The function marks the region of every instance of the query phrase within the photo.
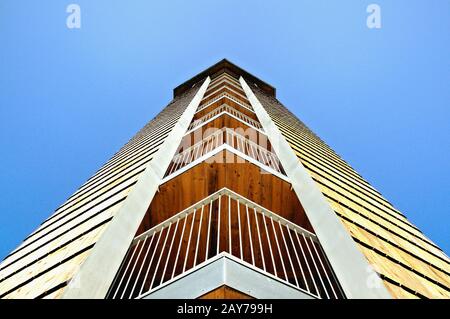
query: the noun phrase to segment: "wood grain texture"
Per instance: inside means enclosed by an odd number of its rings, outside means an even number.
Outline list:
[[[205,294],[199,297],[198,299],[253,299],[253,297],[234,289],[225,285],[221,287],[220,287]]]

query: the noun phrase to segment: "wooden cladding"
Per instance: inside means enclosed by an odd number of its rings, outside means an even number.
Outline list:
[[[226,187],[306,229],[312,231],[303,209],[296,195],[291,189],[291,185],[285,181],[273,175],[263,171],[257,166],[241,159],[229,151],[222,151],[212,158],[210,163],[203,162],[161,185],[150,206],[137,234],[139,234],[174,215],[180,211],[220,189]]]
[[[253,299],[252,297],[244,293],[224,285],[205,294],[198,298],[199,299]]]

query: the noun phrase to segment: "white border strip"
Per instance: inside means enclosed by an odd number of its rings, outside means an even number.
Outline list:
[[[211,80],[209,76],[204,82],[179,119],[152,160],[147,165],[145,170],[139,178],[137,183],[133,188],[119,210],[115,215],[109,225],[95,245],[92,251],[71,281],[66,289],[62,298],[70,299],[77,298],[105,298],[109,288],[134,238],[136,231],[142,220],[175,153],[196,111]]]
[[[268,137],[276,154],[279,158],[284,169],[291,182],[292,186],[298,197],[313,228],[347,298],[381,298],[385,299],[392,298],[376,272],[372,268],[347,231],[311,177],[301,163],[277,127],[244,79],[240,77],[241,85]],[[379,281],[374,285],[374,278]]]

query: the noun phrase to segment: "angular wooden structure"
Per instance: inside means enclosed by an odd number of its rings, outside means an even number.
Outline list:
[[[328,146],[282,105],[275,97],[275,88],[228,61],[223,60],[174,89],[174,99],[158,116],[151,121],[0,264],[0,298],[328,298],[448,298],[450,294],[450,259]]]

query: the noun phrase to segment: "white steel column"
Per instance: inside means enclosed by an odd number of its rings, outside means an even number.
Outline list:
[[[175,125],[154,157],[149,163],[125,201],[93,248],[91,253],[72,279],[64,293],[63,298],[105,298],[109,288],[127,252],[139,226],[177,149],[181,142],[182,138],[190,124],[197,108],[201,101],[211,80],[208,76]]]
[[[240,82],[244,91],[271,143],[296,193],[315,232],[347,298],[392,298],[377,274],[357,247],[355,243],[315,183],[266,111],[244,79],[240,76]]]

